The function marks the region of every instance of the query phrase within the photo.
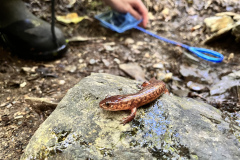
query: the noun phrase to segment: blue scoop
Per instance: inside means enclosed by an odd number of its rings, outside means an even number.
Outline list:
[[[161,37],[157,35],[138,26],[138,24],[143,20],[137,20],[132,16],[129,13],[125,14],[114,11],[109,11],[96,16],[94,17],[99,20],[103,26],[119,33],[122,33],[127,30],[134,28],[139,30],[152,36],[156,38],[175,45],[180,46],[187,49],[199,57],[205,60],[218,63],[222,62],[224,58],[224,56],[218,52],[203,48],[192,47],[182,43],[167,39],[168,38]],[[213,55],[211,56],[208,55]]]

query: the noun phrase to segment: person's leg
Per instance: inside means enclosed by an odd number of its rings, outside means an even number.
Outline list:
[[[63,33],[59,29],[55,27],[56,40],[54,40],[51,30],[51,25],[48,23],[36,17],[31,13],[27,9],[24,3],[20,0],[0,0],[0,38],[4,43],[8,45],[13,52],[22,57],[31,58],[39,60],[51,60],[57,58],[61,56],[65,53],[67,49],[67,45]]]

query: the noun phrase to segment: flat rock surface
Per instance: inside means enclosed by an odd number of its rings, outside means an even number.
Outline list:
[[[98,104],[107,95],[128,94],[137,92],[139,83],[135,81],[120,77],[107,74],[94,74],[81,80],[76,86],[69,90],[67,94],[58,105],[54,111],[38,129],[30,141],[21,159],[119,159],[217,159],[239,159],[240,155],[239,149],[240,145],[239,141],[230,130],[229,124],[222,120],[221,116],[219,111],[213,107],[202,102],[191,99],[178,97],[169,95],[164,95],[154,102],[148,105],[138,108],[136,119],[124,126],[119,121],[130,114],[130,111],[120,111],[114,112],[102,110]]]

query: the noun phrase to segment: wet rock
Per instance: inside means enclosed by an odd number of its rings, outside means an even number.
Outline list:
[[[239,86],[240,84],[240,71],[236,71],[238,72],[231,73],[226,76],[222,77],[221,81],[220,81],[212,86],[210,89],[210,94],[212,95],[216,95],[221,94],[225,92],[235,86]]]
[[[212,159],[238,159],[240,155],[239,149],[240,145],[239,142],[233,134],[229,124],[222,119],[219,111],[213,107],[202,102],[187,98],[181,98],[168,95],[164,95],[147,107],[139,107],[136,118],[125,126],[119,123],[122,118],[128,116],[130,111],[123,111],[113,112],[104,110],[99,107],[99,103],[107,95],[128,94],[137,92],[139,83],[135,81],[120,77],[107,74],[94,74],[81,80],[76,86],[69,90],[66,96],[64,97],[55,110],[39,128],[31,139],[22,156],[21,159],[96,159],[158,159]]]

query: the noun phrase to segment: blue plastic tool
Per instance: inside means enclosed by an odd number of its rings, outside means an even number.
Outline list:
[[[122,33],[127,30],[134,28],[139,30],[152,36],[158,39],[175,45],[180,46],[187,49],[199,57],[205,60],[218,63],[222,62],[224,58],[224,56],[218,52],[203,48],[192,47],[182,43],[167,39],[168,38],[161,37],[157,35],[138,26],[138,25],[141,21],[142,20],[137,20],[132,16],[129,13],[125,14],[120,13],[115,11],[109,11],[96,16],[94,17],[99,20],[103,26],[119,33]],[[208,56],[211,55],[213,56]]]

